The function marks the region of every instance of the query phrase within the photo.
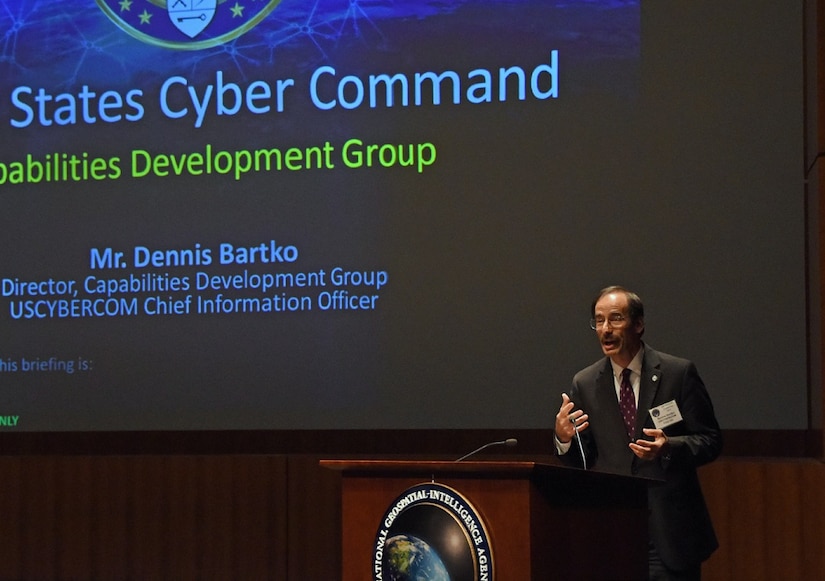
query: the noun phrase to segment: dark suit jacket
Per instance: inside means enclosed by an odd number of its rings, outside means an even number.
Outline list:
[[[637,458],[628,447],[629,442],[619,408],[610,361],[604,358],[575,375],[570,396],[576,407],[589,415],[590,426],[581,435],[589,469],[620,474],[641,476],[662,481],[648,486],[649,522],[649,536],[666,566],[679,571],[704,561],[717,548],[718,544],[699,483],[696,468],[715,459],[721,451],[722,437],[709,395],[692,362],[656,351],[646,345],[641,375],[635,439],[643,438],[642,428],[654,428],[649,409],[674,400],[684,420],[664,429],[670,444],[669,457],[661,457],[654,461],[645,461]],[[562,458],[567,463],[582,465],[576,444]]]

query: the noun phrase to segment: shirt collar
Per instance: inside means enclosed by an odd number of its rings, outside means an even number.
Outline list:
[[[642,364],[644,357],[645,348],[644,343],[642,343],[639,350],[627,367],[634,373],[639,376],[641,376]],[[613,369],[613,373],[615,377],[620,379],[622,374],[623,368],[615,363],[611,359],[611,364]]]

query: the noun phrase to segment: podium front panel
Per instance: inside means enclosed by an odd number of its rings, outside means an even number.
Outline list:
[[[322,466],[342,471],[342,581],[365,581],[373,579],[378,537],[385,514],[402,493],[421,484],[432,482],[452,488],[468,501],[484,523],[492,552],[492,575],[482,581],[523,581],[574,576],[595,579],[644,579],[647,574],[647,517],[645,485],[633,479],[594,474],[574,469],[525,463],[467,463],[460,466],[437,462],[323,461]]]

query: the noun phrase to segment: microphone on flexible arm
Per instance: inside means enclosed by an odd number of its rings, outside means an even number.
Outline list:
[[[472,456],[484,450],[489,447],[495,446],[502,445],[509,447],[513,447],[517,445],[518,440],[514,438],[510,438],[505,440],[499,441],[490,442],[455,460],[456,463],[463,461]]]
[[[586,458],[579,433],[578,427],[575,420],[571,416],[570,421],[574,425],[575,438],[577,442],[582,461],[582,466],[585,471],[587,468]]]

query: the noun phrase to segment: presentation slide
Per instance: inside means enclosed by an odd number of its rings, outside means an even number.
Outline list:
[[[588,323],[591,299],[606,284],[624,284],[640,293],[648,309],[646,340],[652,346],[696,361],[725,428],[789,429],[806,427],[805,286],[800,10],[761,1],[721,6],[709,1],[658,4],[633,0],[116,0],[76,1],[0,0],[0,285],[0,431],[547,428],[574,373],[602,355]]]

